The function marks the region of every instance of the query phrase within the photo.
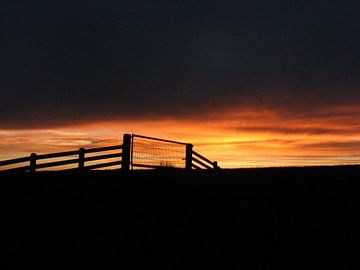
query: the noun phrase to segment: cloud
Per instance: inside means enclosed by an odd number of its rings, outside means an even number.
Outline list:
[[[330,134],[335,135],[347,135],[360,134],[360,128],[355,129],[355,130],[351,128],[345,129],[320,128],[303,128],[281,127],[238,127],[236,128],[229,128],[231,129],[239,132],[248,133],[265,133],[278,134],[301,135],[326,135]]]
[[[2,4],[1,13],[2,17],[0,51],[1,56],[0,69],[0,129],[13,129],[60,127],[84,123],[113,120],[205,117],[210,114],[219,113],[230,108],[234,110],[257,109],[267,109],[287,112],[293,115],[305,112],[310,114],[338,106],[358,106],[360,102],[359,85],[359,70],[356,64],[360,61],[358,26],[359,22],[359,6],[352,4],[327,3],[309,4],[273,4],[257,3],[237,4],[233,3],[208,5],[159,3],[103,3],[91,2],[32,4],[10,2]]]
[[[325,150],[329,150],[335,152],[341,151],[342,152],[350,152],[355,154],[360,155],[360,140],[353,140],[351,141],[330,141],[322,142],[310,143],[306,143],[302,146],[305,148],[321,149]]]
[[[10,131],[0,131],[0,145],[1,155],[18,154],[28,154],[33,152],[40,153],[58,152],[61,151],[77,149],[81,147],[88,148],[102,147],[104,146],[121,144],[121,140],[116,138],[115,136],[107,136],[103,134],[100,135],[95,132],[88,132],[90,133],[68,130],[14,130]]]

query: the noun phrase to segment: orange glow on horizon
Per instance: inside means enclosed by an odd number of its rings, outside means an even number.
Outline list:
[[[220,166],[225,168],[263,166],[322,165],[347,164],[360,164],[360,120],[353,115],[360,115],[360,109],[355,107],[324,112],[313,115],[307,114],[288,114],[271,110],[230,110],[209,114],[202,118],[198,117],[177,119],[125,120],[90,123],[84,123],[79,125],[60,128],[32,130],[0,130],[0,160],[27,155],[32,152],[43,153],[65,151],[83,147],[87,148],[122,144],[122,133],[132,133],[192,143],[195,150],[214,160],[218,161]]]

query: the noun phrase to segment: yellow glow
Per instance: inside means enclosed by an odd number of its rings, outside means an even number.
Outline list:
[[[347,164],[360,163],[360,119],[353,116],[360,115],[360,109],[355,108],[335,108],[334,111],[322,112],[316,115],[301,114],[289,116],[280,112],[269,110],[231,110],[211,113],[204,117],[198,117],[177,119],[125,120],[89,123],[64,128],[33,130],[0,130],[0,159],[5,159],[27,155],[32,152],[40,153],[56,152],[76,149],[80,147],[89,148],[109,145],[122,144],[122,133],[133,133],[180,141],[194,144],[194,150],[199,152],[213,160],[218,160],[221,167],[277,166],[335,164]]]

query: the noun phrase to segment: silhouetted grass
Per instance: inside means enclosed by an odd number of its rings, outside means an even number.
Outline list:
[[[159,269],[185,269],[196,267],[202,269],[302,269],[335,267],[339,269],[347,269],[359,264],[359,257],[353,244],[358,245],[360,228],[359,208],[360,204],[360,166],[355,166],[333,167],[250,169],[194,172],[175,170],[143,171],[132,171],[125,173],[118,171],[103,171],[78,173],[44,172],[35,175],[25,174],[2,174],[0,182],[2,233],[2,261],[9,264],[12,269],[25,265],[29,269],[44,265],[49,269],[54,268],[66,269],[93,266],[103,269],[146,269],[155,267]]]

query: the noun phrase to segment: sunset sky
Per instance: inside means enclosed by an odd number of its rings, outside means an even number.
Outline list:
[[[194,149],[218,162],[223,167],[360,164],[360,4],[355,2],[284,3],[280,2],[201,2],[193,3],[151,2],[86,1],[22,2],[0,2],[0,160],[27,155],[32,152],[43,153],[118,144],[122,143],[122,133],[133,133],[193,143]]]

